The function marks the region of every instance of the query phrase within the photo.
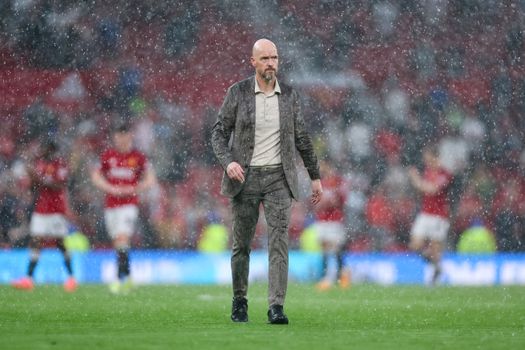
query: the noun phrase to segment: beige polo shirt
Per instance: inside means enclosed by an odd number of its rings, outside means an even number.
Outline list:
[[[276,165],[281,164],[280,131],[279,105],[278,96],[281,92],[279,85],[277,81],[273,92],[267,95],[260,90],[257,80],[255,78],[255,95],[256,101],[255,114],[256,118],[255,125],[255,144],[252,158],[250,166],[259,166]]]

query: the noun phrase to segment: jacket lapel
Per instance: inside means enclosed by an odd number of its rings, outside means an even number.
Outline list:
[[[287,105],[289,108],[288,100],[287,102],[288,97],[287,90],[283,83],[280,84],[281,92],[278,98],[279,111],[279,115],[281,135],[281,141],[283,136],[283,131],[288,130],[289,126],[288,127],[289,115],[288,117],[289,112],[287,108]]]
[[[245,97],[247,101],[247,110],[249,119],[251,124],[254,129],[255,127],[255,117],[256,119],[255,112],[255,78],[254,76],[251,80],[250,78],[250,84],[248,84],[249,90],[244,92],[246,93]]]

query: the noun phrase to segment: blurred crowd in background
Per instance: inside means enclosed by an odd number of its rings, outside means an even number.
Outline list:
[[[279,79],[290,82],[302,91],[304,117],[312,134],[325,178],[339,178],[349,251],[404,251],[419,201],[407,178],[408,165],[422,166],[420,150],[429,143],[438,143],[443,164],[455,177],[449,192],[452,210],[448,250],[455,250],[460,235],[474,225],[484,227],[493,234],[499,251],[525,251],[525,1],[465,0],[392,0],[356,1],[276,0],[264,2],[229,0],[209,2],[184,1],[92,0],[6,0],[0,6],[0,239],[5,247],[24,246],[32,200],[31,187],[25,169],[43,140],[54,139],[70,167],[69,197],[72,214],[72,232],[83,232],[93,248],[110,247],[102,216],[102,196],[89,181],[89,171],[97,163],[100,152],[109,144],[108,131],[114,120],[125,118],[133,123],[137,147],[147,154],[159,177],[159,186],[143,198],[140,227],[133,243],[138,248],[200,249],[209,231],[220,236],[212,249],[226,249],[231,220],[227,200],[218,193],[222,173],[209,146],[209,134],[228,85],[253,73],[249,60],[254,40],[266,36],[278,45],[280,57]],[[308,186],[303,182],[304,200],[294,204],[290,233],[290,247],[303,249],[303,234],[316,217],[307,200]],[[260,224],[255,248],[264,248],[266,237]]]

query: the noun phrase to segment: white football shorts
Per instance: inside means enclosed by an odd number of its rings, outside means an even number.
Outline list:
[[[130,237],[135,233],[135,228],[138,217],[138,207],[135,205],[129,204],[131,205],[125,205],[113,208],[105,208],[104,213],[106,228],[111,239],[115,239],[117,236],[122,235]]]
[[[53,237],[62,238],[66,236],[68,232],[68,228],[67,221],[63,214],[57,213],[48,214],[36,213],[31,214],[30,227],[30,235],[34,237]]]
[[[440,216],[424,213],[419,213],[416,217],[411,230],[411,236],[415,238],[422,239],[428,239],[434,241],[438,241],[443,242],[446,240],[450,224],[449,220]]]
[[[332,244],[334,246],[338,247],[345,242],[345,230],[344,226],[341,222],[333,221],[317,221],[314,225],[315,230],[317,233],[319,242],[324,242]]]

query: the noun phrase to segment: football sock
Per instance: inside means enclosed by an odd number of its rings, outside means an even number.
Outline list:
[[[440,276],[441,276],[441,271],[442,273],[441,267],[439,262],[434,262],[432,264],[434,268],[434,272],[432,278],[432,282],[433,284],[437,283]]]
[[[338,280],[341,276],[343,268],[343,253],[342,251],[338,251],[336,255],[336,260],[337,274],[336,276]]]
[[[130,275],[129,251],[126,249],[118,249],[117,252],[118,271],[118,275],[119,279],[122,279]]]
[[[71,259],[68,253],[64,254],[64,263],[68,273],[71,277],[73,274],[72,272]]]
[[[327,273],[328,266],[328,262],[329,258],[328,254],[323,254],[322,257],[322,269],[321,274],[322,272],[322,277],[325,277]]]
[[[29,263],[27,275],[32,278],[34,273],[35,268],[38,262],[38,258],[34,259],[32,258]]]
[[[71,258],[69,254],[64,245],[63,239],[58,241],[57,245],[59,249],[62,253],[64,258],[64,263],[67,271],[70,276],[74,275],[73,274],[72,271]]]
[[[34,273],[34,271],[37,265],[39,260],[40,252],[38,249],[31,249],[30,254],[30,263],[29,263],[27,275],[32,278]]]

